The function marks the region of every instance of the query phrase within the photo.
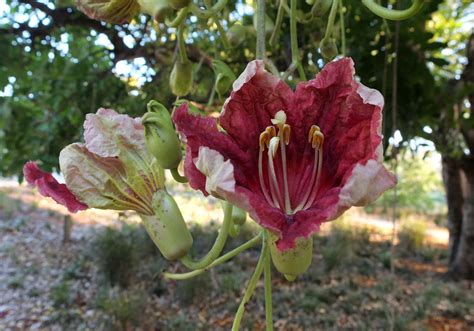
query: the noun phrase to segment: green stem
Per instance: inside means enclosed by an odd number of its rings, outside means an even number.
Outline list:
[[[184,31],[184,25],[185,27],[184,21],[179,25],[178,30],[178,35],[177,35],[179,51],[179,55],[182,62],[184,63],[188,61],[186,50],[186,48],[184,40],[184,35],[183,37]]]
[[[189,9],[186,7],[179,11],[177,16],[176,17],[173,21],[170,21],[167,17],[165,20],[165,24],[169,27],[175,28],[179,26],[187,16]]]
[[[187,183],[188,181],[187,177],[183,176],[180,175],[177,169],[170,169],[170,173],[171,173],[174,180],[180,183]]]
[[[240,326],[241,321],[247,304],[252,296],[263,271],[264,263],[267,254],[268,248],[267,242],[264,238],[262,241],[262,248],[260,256],[255,270],[250,280],[241,302],[236,313],[232,327],[232,331],[238,331]]]
[[[339,0],[333,0],[332,6],[330,12],[328,19],[325,35],[324,39],[325,38],[330,38],[332,34],[332,31],[334,26],[335,18],[337,13],[338,3]]]
[[[232,211],[233,207],[231,203],[225,202],[224,205],[224,218],[222,226],[219,232],[215,242],[211,249],[204,257],[197,261],[193,261],[189,255],[184,256],[180,261],[187,267],[194,270],[201,269],[205,268],[213,262],[219,256],[223,249],[227,239],[230,227],[232,223]]]
[[[276,40],[277,37],[280,30],[284,15],[284,6],[283,6],[286,1],[287,0],[280,0],[279,6],[278,9],[277,16],[274,29],[270,38],[269,44],[273,46],[275,44]]]
[[[265,4],[265,0],[257,0],[257,9],[256,13],[257,21],[257,31],[256,54],[256,59],[264,60],[265,56]]]
[[[272,303],[271,277],[271,259],[269,250],[268,249],[265,257],[264,266],[264,281],[265,303],[266,329],[266,331],[273,331]],[[264,240],[268,240],[266,237]]]
[[[181,274],[163,272],[163,276],[168,279],[181,280],[190,279],[203,273],[214,267],[223,263],[234,257],[244,251],[258,244],[261,240],[262,234],[259,234],[250,240],[240,246],[229,252],[223,255],[210,264],[205,268]]]
[[[297,37],[297,0],[291,0],[290,5],[291,3],[290,16],[290,30],[291,44],[292,62],[295,63],[300,77],[302,80],[306,80],[306,76],[302,67],[300,59],[299,52]]]
[[[213,21],[216,25],[217,29],[218,29],[221,40],[223,44],[224,48],[228,49],[230,46],[227,36],[224,29],[221,24],[219,20],[219,17],[215,14],[213,14],[212,17]],[[204,2],[206,6],[208,9],[211,8],[211,4],[210,0],[205,0]]]
[[[344,14],[344,10],[342,2],[342,0],[341,1],[341,3],[339,7],[340,22],[341,34],[341,41],[342,55],[345,56],[346,54],[346,42],[345,29]]]
[[[376,3],[372,0],[362,0],[362,3],[372,12],[378,16],[386,19],[393,20],[404,20],[412,17],[420,11],[424,4],[424,0],[415,0],[409,8],[404,10],[394,10],[388,9]]]

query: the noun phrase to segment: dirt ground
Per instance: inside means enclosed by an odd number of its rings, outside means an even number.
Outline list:
[[[178,264],[169,264],[153,253],[141,258],[125,286],[104,283],[104,271],[100,266],[95,238],[107,228],[120,230],[124,224],[139,224],[139,218],[130,213],[125,215],[110,211],[89,210],[72,216],[74,225],[70,242],[63,242],[64,217],[68,212],[50,200],[42,198],[34,191],[24,186],[0,187],[0,330],[229,330],[245,286],[258,259],[258,249],[251,249],[233,260],[195,279],[179,282],[163,280],[160,274],[163,269],[179,272],[186,270]],[[310,270],[295,282],[288,282],[274,270],[272,279],[275,329],[280,330],[331,330],[336,329],[361,330],[474,330],[474,284],[467,282],[456,283],[444,280],[446,259],[447,230],[431,225],[426,232],[423,248],[412,251],[397,246],[396,275],[390,274],[389,261],[391,223],[378,216],[367,215],[359,209],[344,217],[356,226],[362,226],[369,232],[353,236],[348,240],[339,238],[327,226],[315,240],[314,260]],[[212,244],[216,228],[222,213],[216,200],[207,205],[199,194],[186,192],[179,185],[175,190],[177,203],[191,207],[183,209],[184,219],[193,221],[193,234],[199,247],[195,252],[201,254]],[[242,329],[264,330],[263,284],[259,284],[256,293],[247,307]],[[251,236],[252,226],[242,236]],[[226,249],[238,244],[232,242]]]

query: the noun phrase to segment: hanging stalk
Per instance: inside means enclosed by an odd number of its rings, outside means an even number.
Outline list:
[[[256,59],[263,60],[264,60],[265,56],[265,0],[258,0],[257,5],[257,13],[256,11],[257,19],[257,33],[256,54]]]
[[[266,331],[273,331],[272,303],[271,277],[271,261],[270,252],[268,249],[265,256],[264,267],[264,282],[265,304],[265,311],[266,327]],[[269,240],[268,236],[264,236],[266,237],[262,240]]]
[[[292,61],[296,66],[299,75],[302,80],[306,80],[306,76],[302,67],[300,59],[299,52],[297,37],[297,0],[291,0],[290,5],[291,3],[290,14],[290,31],[291,45]]]
[[[268,253],[268,249],[267,240],[264,238],[262,241],[262,248],[260,256],[255,270],[250,280],[241,302],[239,306],[233,322],[232,331],[238,331],[239,329],[242,318],[245,311],[246,304],[248,303],[252,296],[263,271],[264,266],[264,262]]]

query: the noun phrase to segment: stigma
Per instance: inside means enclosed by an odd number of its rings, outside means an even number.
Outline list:
[[[259,140],[259,147],[258,170],[260,187],[267,202],[272,206],[281,210],[287,215],[291,215],[301,210],[307,209],[314,203],[319,189],[323,157],[322,148],[323,148],[324,136],[320,129],[317,125],[312,125],[308,133],[308,137],[307,142],[314,151],[314,156],[310,180],[302,183],[303,187],[301,188],[304,192],[300,201],[296,201],[290,197],[288,181],[288,171],[286,150],[290,142],[291,132],[291,127],[286,122],[287,117],[285,111],[279,110],[271,121],[272,125],[268,126],[260,135]],[[264,170],[264,163],[266,160],[266,173]],[[278,161],[281,167],[276,167]]]

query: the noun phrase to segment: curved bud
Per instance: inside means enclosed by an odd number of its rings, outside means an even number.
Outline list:
[[[301,238],[297,239],[295,247],[291,249],[281,252],[276,245],[277,237],[273,235],[269,236],[270,251],[273,263],[278,271],[282,273],[288,281],[292,281],[299,275],[300,275],[307,271],[312,262],[313,242],[312,237],[306,238]]]
[[[224,95],[231,87],[236,78],[235,74],[232,71],[224,62],[218,60],[214,60],[212,64],[216,77],[215,87],[217,92],[220,96]]]
[[[92,19],[118,24],[122,24],[128,22],[140,12],[140,4],[135,0],[78,0],[76,4],[78,9]]]
[[[170,5],[168,0],[137,0],[140,7],[142,13],[148,14],[154,18],[158,22],[164,22],[165,18],[173,14],[173,9]]]
[[[148,104],[148,111],[142,118],[142,123],[144,127],[145,135],[145,142],[148,152],[154,156],[159,166],[165,169],[176,169],[180,163],[182,158],[181,147],[180,143],[173,126],[169,112],[162,104],[152,100]]]
[[[338,53],[338,49],[334,38],[323,38],[320,43],[320,50],[321,54],[326,61],[330,61],[336,57]]]
[[[184,62],[178,59],[175,63],[170,75],[170,81],[169,81],[172,92],[177,96],[182,96],[187,95],[190,91],[192,87],[193,79],[193,72],[192,63],[189,61]]]
[[[185,256],[192,247],[193,239],[189,231],[178,206],[172,196],[163,190],[155,192],[153,198],[152,205],[155,212],[155,216],[149,216],[141,215],[145,228],[153,241],[165,258],[169,260],[176,260]]]
[[[168,0],[169,5],[173,8],[177,10],[185,7],[189,5],[191,1],[192,0]]]

